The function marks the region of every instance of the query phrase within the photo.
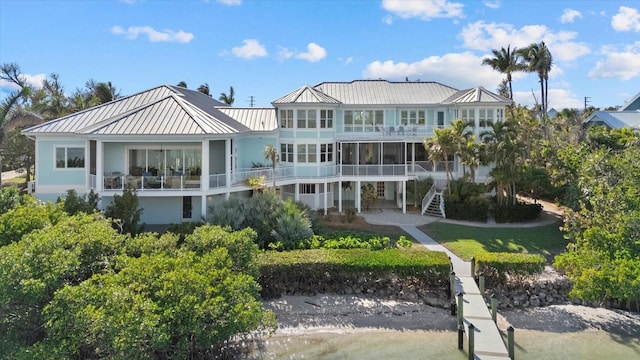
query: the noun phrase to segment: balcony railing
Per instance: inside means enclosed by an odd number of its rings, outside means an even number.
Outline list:
[[[341,131],[336,133],[336,137],[339,139],[356,139],[361,138],[374,139],[378,138],[383,139],[420,139],[434,135],[434,129],[441,128],[445,126],[425,125],[369,125],[344,125]]]
[[[355,165],[348,164],[314,167],[277,166],[274,173],[272,168],[241,169],[233,172],[229,175],[230,183],[226,174],[213,174],[206,176],[140,176],[113,174],[103,176],[102,191],[121,191],[127,187],[142,191],[175,191],[217,189],[234,186],[244,186],[249,178],[263,177],[266,185],[270,185],[275,178],[276,182],[297,179],[334,179],[340,176],[357,176],[380,177],[415,175],[420,173],[433,172],[433,163],[426,161],[418,161],[405,164],[377,164]],[[90,189],[97,189],[96,175],[89,175],[88,184]],[[444,172],[444,162],[439,162],[436,171]],[[454,172],[453,161],[450,167]]]

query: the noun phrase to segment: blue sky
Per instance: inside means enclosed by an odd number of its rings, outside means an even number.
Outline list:
[[[590,105],[601,107],[620,105],[640,91],[640,1],[537,1],[354,0],[336,1],[294,0],[277,1],[263,0],[156,1],[150,0],[106,1],[64,1],[0,0],[0,63],[18,62],[23,72],[36,87],[47,74],[58,73],[68,94],[90,79],[112,82],[123,96],[162,84],[175,84],[184,80],[191,89],[208,82],[214,97],[234,86],[237,107],[249,106],[252,95],[256,106],[270,106],[270,102],[302,86],[327,81],[349,81],[359,79],[372,79],[436,81],[460,89],[483,86],[494,92],[503,76],[480,63],[491,54],[491,50],[509,46],[524,47],[533,42],[545,41],[555,59],[549,81],[549,104],[555,108],[583,108],[585,95],[590,97]],[[531,107],[539,93],[537,75],[521,73],[514,76],[515,101]],[[0,97],[4,97],[12,87],[0,81]]]

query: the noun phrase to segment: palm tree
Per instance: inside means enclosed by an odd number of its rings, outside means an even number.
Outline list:
[[[94,96],[98,99],[99,104],[107,103],[117,99],[121,97],[120,93],[116,89],[111,82],[98,82],[93,87]]]
[[[184,81],[180,81],[176,86],[180,87],[187,88],[187,83]]]
[[[526,66],[527,71],[537,73],[540,81],[541,97],[541,106],[542,116],[543,120],[547,116],[548,106],[548,79],[553,63],[553,58],[549,50],[543,40],[539,43],[532,43],[526,48],[518,50],[519,55],[523,57],[524,61],[523,65]]]
[[[521,71],[526,67],[520,63],[519,59],[521,55],[518,49],[515,46],[512,51],[509,44],[506,50],[503,46],[500,50],[494,49],[492,51],[494,58],[487,58],[483,59],[482,64],[491,66],[492,69],[506,75],[506,82],[507,80],[509,98],[513,101],[512,78],[512,72]]]
[[[430,160],[434,163],[434,169],[438,161],[444,161],[445,167],[445,173],[448,190],[449,186],[452,177],[449,160],[450,156],[454,155],[456,151],[456,143],[455,139],[456,137],[452,128],[442,128],[440,129],[434,129],[434,136],[424,139],[423,144],[425,148],[428,151]]]
[[[456,119],[451,123],[451,127],[454,145],[455,149],[454,156],[456,155],[460,158],[462,158],[467,147],[468,140],[474,141],[473,138],[474,137],[473,132],[467,129],[475,124],[470,120],[465,121],[462,119]],[[463,174],[467,172],[464,167],[465,163],[463,161]]]
[[[219,98],[219,100],[229,105],[233,105],[234,100],[235,100],[234,96],[235,94],[233,86],[230,86],[230,90],[228,95],[222,91]]]
[[[19,100],[27,98],[30,94],[31,90],[29,86],[27,86],[25,78],[20,72],[19,64],[13,63],[9,63],[7,64],[3,64],[0,68],[0,79],[8,81],[15,84],[20,87],[20,89],[9,94],[0,104],[0,139],[1,141],[4,133],[3,129],[6,123],[12,120],[15,116],[15,109],[19,104]],[[2,171],[2,155],[0,152],[0,174]],[[0,175],[0,189],[2,186],[2,181]]]
[[[484,132],[480,135],[487,147],[487,153],[491,155],[490,160],[494,162],[494,169],[490,172],[496,183],[496,187],[499,203],[503,204],[509,201],[515,204],[516,198],[516,183],[521,173],[523,158],[523,144],[518,139],[515,124],[510,121],[497,121],[488,123],[490,130]]]
[[[273,145],[269,144],[265,147],[263,154],[266,160],[270,160],[272,164],[272,168],[273,188],[275,192],[276,184],[276,165],[279,160],[279,156],[276,149]]]
[[[208,83],[205,83],[201,85],[197,88],[197,92],[198,91],[206,95],[211,96],[210,91],[210,89]]]

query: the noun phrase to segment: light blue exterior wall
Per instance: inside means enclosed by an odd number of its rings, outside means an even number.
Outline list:
[[[209,170],[210,174],[221,174],[225,173],[226,169],[225,165],[228,157],[225,153],[225,140],[219,141],[211,141],[209,145]]]
[[[166,224],[179,223],[187,221],[199,221],[201,216],[201,197],[197,196],[192,196],[192,217],[189,219],[182,219],[182,196],[172,197],[139,197],[138,196],[139,207],[143,209],[141,217],[140,224],[144,223],[152,225],[155,224]],[[102,208],[104,209],[111,204],[113,197],[102,197]]]
[[[237,166],[242,169],[246,169],[251,168],[253,162],[267,165],[268,161],[264,157],[264,150],[267,144],[273,145],[279,151],[277,138],[273,137],[263,137],[259,138],[244,138],[236,141],[237,151]]]
[[[67,185],[72,186],[85,184],[87,176],[87,169],[89,165],[89,159],[85,155],[85,168],[81,168],[59,169],[55,168],[55,148],[60,146],[71,147],[79,147],[86,148],[86,141],[52,140],[42,140],[38,142],[36,158],[38,162],[37,175],[39,184],[44,185]]]
[[[332,129],[333,130],[328,130],[320,131],[318,135],[319,138],[324,140],[329,139],[334,139],[336,130]]]
[[[104,172],[107,173],[120,172],[125,175],[128,171],[125,162],[125,144],[121,143],[104,143],[104,151],[103,155],[104,161]]]

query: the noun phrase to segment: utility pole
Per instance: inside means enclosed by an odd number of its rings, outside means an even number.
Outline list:
[[[590,101],[591,97],[589,97],[585,96],[584,99],[584,109],[586,112],[588,105],[588,104]]]
[[[250,107],[254,107],[255,101],[255,97],[253,96],[248,97],[250,98]]]

